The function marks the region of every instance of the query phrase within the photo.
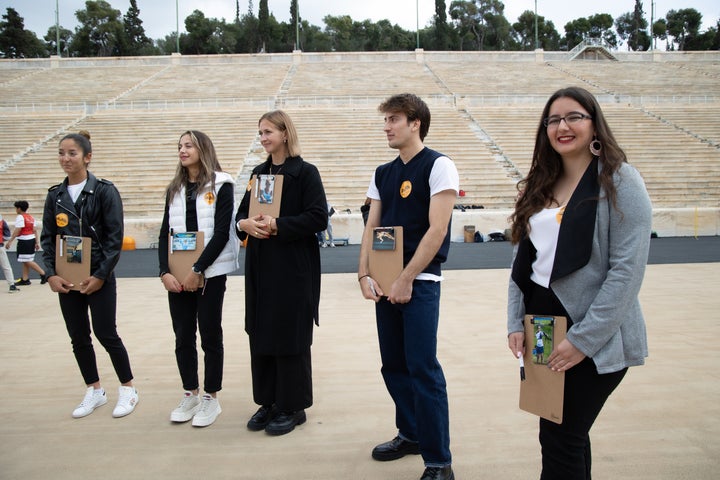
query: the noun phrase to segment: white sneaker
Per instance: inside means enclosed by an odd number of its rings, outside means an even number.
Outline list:
[[[120,386],[119,389],[119,394],[118,401],[113,411],[113,417],[118,418],[123,417],[133,412],[139,400],[137,391],[134,387]]]
[[[185,391],[182,399],[178,406],[171,413],[170,420],[173,422],[186,422],[192,419],[193,417],[199,410],[201,405],[201,400],[198,394],[196,395],[189,391]]]
[[[101,388],[96,390],[92,386],[87,388],[86,393],[82,401],[75,409],[72,414],[73,418],[82,418],[92,413],[94,409],[107,403],[107,398],[104,389]]]
[[[201,404],[199,409],[193,418],[192,425],[196,427],[205,427],[211,425],[222,411],[218,400],[209,394],[203,394]]]

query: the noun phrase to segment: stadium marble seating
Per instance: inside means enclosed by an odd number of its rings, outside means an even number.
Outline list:
[[[484,206],[483,215],[499,212],[496,218],[506,218],[516,194],[515,182],[528,172],[535,132],[543,104],[551,92],[566,85],[582,85],[598,96],[619,141],[646,180],[655,208],[679,209],[698,208],[710,210],[710,231],[719,231],[720,191],[720,56],[661,61],[594,61],[563,61],[554,55],[539,63],[531,55],[492,53],[395,52],[380,54],[365,53],[349,54],[252,55],[159,57],[112,59],[62,59],[58,68],[30,60],[0,61],[0,140],[5,148],[0,156],[0,213],[12,217],[12,203],[19,198],[28,199],[37,215],[48,187],[62,179],[56,156],[57,141],[63,134],[84,129],[91,133],[94,147],[93,172],[114,181],[122,193],[127,220],[156,225],[162,212],[163,190],[173,174],[177,159],[175,152],[178,134],[189,128],[204,130],[213,139],[223,168],[235,175],[243,186],[250,169],[265,157],[257,137],[256,121],[263,112],[277,107],[289,111],[297,125],[304,157],[320,169],[330,202],[340,213],[350,209],[352,220],[333,219],[336,230],[361,221],[358,212],[374,167],[396,155],[387,147],[377,106],[389,94],[413,90],[429,102],[433,117],[426,144],[451,156],[457,163],[465,196],[457,204]]]

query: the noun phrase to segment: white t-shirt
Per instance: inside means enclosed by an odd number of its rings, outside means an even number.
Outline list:
[[[432,196],[446,190],[453,190],[457,194],[459,190],[459,175],[456,167],[453,161],[447,156],[441,156],[436,159],[431,170],[429,179],[430,195]],[[380,200],[380,196],[375,179],[375,172],[373,174],[366,196],[374,200]],[[444,277],[428,273],[422,272],[414,279],[421,280],[442,281]]]
[[[559,234],[560,224],[565,207],[543,209],[530,217],[529,221],[530,227],[530,232],[529,237],[537,251],[537,256],[532,266],[531,280],[545,288],[549,287],[556,251]]]
[[[446,190],[453,190],[457,193],[459,190],[459,175],[456,167],[453,161],[448,156],[441,156],[436,159],[431,170],[429,180],[430,192],[431,196]],[[380,200],[380,195],[375,180],[375,172],[373,174],[366,196],[374,200]]]
[[[74,204],[76,202],[79,196],[87,182],[87,178],[84,181],[78,184],[73,185],[69,185],[67,186],[67,190]]]

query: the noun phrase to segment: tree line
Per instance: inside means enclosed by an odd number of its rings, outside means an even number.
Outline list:
[[[614,18],[606,12],[576,19],[564,24],[564,36],[559,33],[552,21],[527,9],[512,24],[504,15],[504,3],[499,0],[453,0],[447,5],[445,0],[435,0],[435,13],[430,23],[418,32],[406,30],[388,21],[357,21],[346,15],[323,17],[324,28],[311,24],[298,15],[298,0],[291,1],[288,21],[280,21],[268,10],[268,0],[259,0],[257,16],[250,0],[247,12],[241,13],[237,0],[235,18],[230,20],[209,18],[197,9],[184,19],[185,33],[172,32],[161,39],[150,39],[146,34],[136,0],[132,0],[125,15],[103,0],[89,0],[75,14],[79,24],[74,31],[53,24],[42,39],[24,28],[24,20],[15,9],[8,7],[0,22],[0,58],[34,58],[58,54],[65,57],[167,55],[178,51],[183,54],[277,53],[299,50],[308,52],[359,51],[398,51],[415,49],[418,45],[426,50],[481,51],[518,51],[539,48],[549,51],[569,50],[587,38],[601,39],[612,48],[641,51],[653,48],[667,50],[720,50],[720,22],[701,33],[702,14],[693,8],[670,10],[664,16],[653,21],[652,29],[646,20],[642,0],[634,0],[634,9]]]

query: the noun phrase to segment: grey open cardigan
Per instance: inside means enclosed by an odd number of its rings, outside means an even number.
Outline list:
[[[638,171],[625,162],[613,176],[617,192],[617,209],[609,203],[597,182],[597,173],[601,167],[600,162],[594,161],[579,184],[564,213],[550,286],[567,311],[573,322],[566,338],[587,356],[593,359],[599,373],[611,373],[630,366],[641,365],[648,353],[645,323],[638,297],[647,261],[651,234],[652,206],[643,181]],[[528,283],[533,257],[533,248],[528,238],[515,245],[513,253],[513,268],[508,291],[508,333],[523,331],[523,319],[525,312],[522,287]],[[527,312],[534,314],[542,314],[547,312]],[[594,223],[592,217],[593,209],[595,213]]]

